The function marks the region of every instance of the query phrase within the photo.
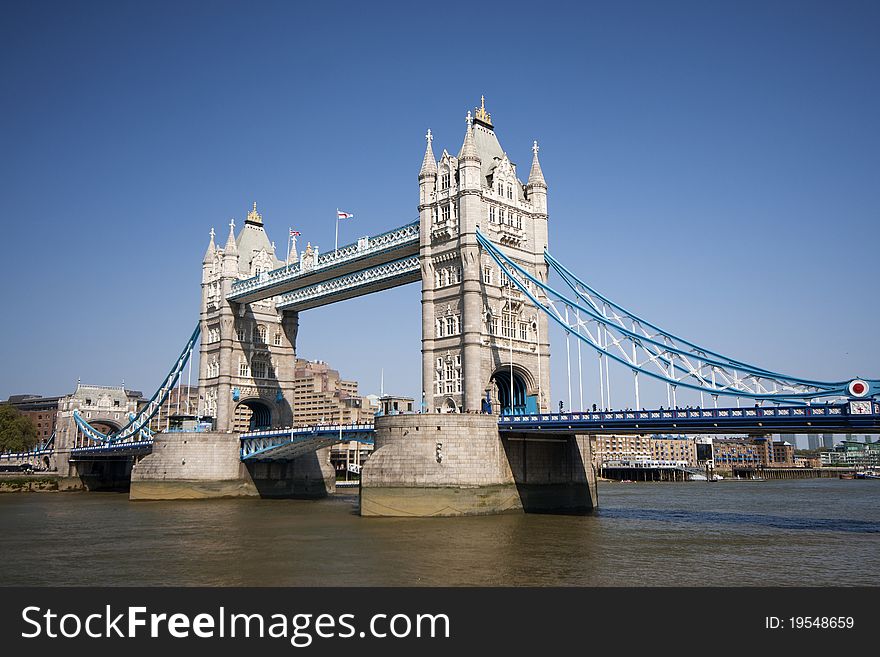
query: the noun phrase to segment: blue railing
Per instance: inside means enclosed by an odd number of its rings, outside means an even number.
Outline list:
[[[825,422],[837,420],[856,423],[861,422],[874,425],[880,424],[880,403],[873,400],[854,400],[846,403],[811,406],[748,407],[740,408],[704,408],[592,411],[542,414],[504,415],[499,418],[499,427],[506,429],[521,427],[525,428],[556,427],[563,425],[577,425],[637,427],[640,422],[645,424],[645,429],[661,425],[674,425],[685,428],[690,424],[705,426],[708,419],[720,427],[733,423],[740,425],[753,421],[757,425],[766,420],[782,422],[794,426],[808,425],[815,420]]]
[[[298,262],[249,278],[234,282],[228,299],[234,299],[252,292],[273,287],[283,282],[320,271],[328,270],[345,263],[392,250],[411,243],[419,243],[419,221],[411,223],[385,232],[379,235],[344,246],[336,250],[319,255],[314,263],[305,264]]]

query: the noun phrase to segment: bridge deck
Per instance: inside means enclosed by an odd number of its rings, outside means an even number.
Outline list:
[[[354,441],[373,444],[374,424],[329,425],[250,432],[241,435],[241,461],[289,460],[310,452],[341,442]]]
[[[849,433],[880,433],[880,402],[871,402],[871,413],[852,412],[851,403],[820,406],[690,409],[662,409],[639,411],[578,412],[574,413],[502,416],[499,421],[499,430],[503,432],[534,433],[565,433],[578,432],[598,434],[627,433],[633,434],[650,433]]]

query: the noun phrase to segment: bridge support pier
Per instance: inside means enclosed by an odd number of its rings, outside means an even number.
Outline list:
[[[245,464],[240,461],[240,442],[238,434],[213,432],[191,433],[162,433],[155,436],[152,453],[139,461],[132,470],[130,499],[137,500],[229,498],[236,497],[311,498],[324,497],[335,490],[335,472],[329,462],[329,448],[324,448],[289,461],[263,462]]]
[[[376,422],[376,449],[364,465],[361,475],[360,513],[364,516],[451,516],[495,514],[504,512],[587,513],[596,507],[596,478],[591,462],[588,436],[558,436],[536,439],[526,436],[499,436],[496,416],[461,414],[421,414],[377,417]]]

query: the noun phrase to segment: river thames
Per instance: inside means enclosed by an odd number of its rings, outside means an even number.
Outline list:
[[[223,500],[172,502],[130,502],[124,493],[13,493],[0,495],[0,582],[4,585],[411,586],[462,586],[873,585],[880,565],[880,482],[819,479],[790,481],[600,484],[600,510],[587,517],[514,514],[488,517],[387,519],[362,518],[357,515],[357,494],[344,492],[320,501],[276,500]]]

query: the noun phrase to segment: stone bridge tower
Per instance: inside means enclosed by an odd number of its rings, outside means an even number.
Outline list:
[[[443,412],[482,411],[488,395],[494,411],[523,413],[549,409],[549,342],[547,318],[501,272],[492,258],[481,251],[476,238],[477,228],[509,256],[542,282],[548,278],[543,253],[548,244],[547,188],[538,158],[538,142],[534,142],[531,169],[525,185],[518,178],[516,165],[501,147],[483,99],[473,118],[468,111],[465,137],[457,158],[444,150],[438,162],[434,157],[431,131],[419,176],[420,256],[422,271],[422,376],[425,410]]]
[[[239,432],[262,427],[291,425],[292,420],[295,350],[298,322],[298,313],[275,310],[275,299],[240,304],[226,300],[234,281],[260,275],[283,265],[276,257],[274,244],[270,242],[255,203],[237,237],[231,221],[228,240],[223,248],[216,247],[212,228],[210,243],[203,259],[200,356],[199,361],[199,414],[215,418],[216,431]]]

